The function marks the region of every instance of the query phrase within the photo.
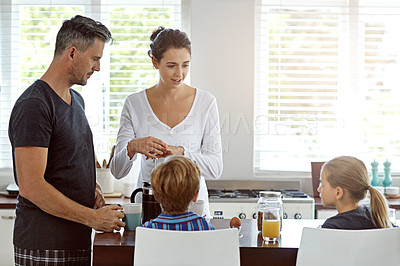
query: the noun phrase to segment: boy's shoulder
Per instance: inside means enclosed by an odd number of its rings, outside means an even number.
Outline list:
[[[212,230],[216,229],[205,219],[194,213],[190,211],[185,213],[174,215],[170,215],[162,213],[156,218],[143,224],[143,227],[159,229],[170,230],[189,231]]]

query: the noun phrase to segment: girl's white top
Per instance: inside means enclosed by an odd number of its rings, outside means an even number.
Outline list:
[[[183,146],[185,150],[184,155],[196,162],[201,171],[200,189],[198,199],[204,201],[204,209],[203,214],[210,218],[208,195],[205,178],[214,179],[218,179],[222,173],[223,168],[219,118],[217,105],[215,97],[211,94],[202,90],[196,89],[196,93],[194,101],[188,114],[179,124],[172,128],[160,121],[154,113],[148,101],[145,90],[133,94],[127,97],[122,109],[115,153],[110,165],[111,172],[118,179],[124,177],[130,172],[133,162],[139,155],[141,162],[141,166],[136,187],[141,187],[143,181],[150,182],[150,175],[155,165],[154,160],[150,159],[146,160],[144,154],[137,154],[130,160],[127,154],[127,145],[130,140],[150,136],[160,139],[169,145],[178,146]],[[162,162],[165,158],[161,158],[157,161]]]

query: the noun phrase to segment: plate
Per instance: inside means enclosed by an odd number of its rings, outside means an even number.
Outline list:
[[[395,199],[400,198],[400,194],[396,195],[386,195],[384,196],[388,199]]]

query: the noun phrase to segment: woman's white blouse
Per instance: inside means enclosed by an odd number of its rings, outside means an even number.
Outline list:
[[[218,179],[222,173],[223,168],[222,159],[222,151],[218,110],[215,97],[211,94],[202,90],[196,89],[196,93],[194,101],[188,115],[179,124],[172,128],[160,121],[154,113],[148,101],[145,90],[133,94],[127,97],[122,109],[115,153],[110,165],[111,172],[118,179],[126,176],[130,171],[133,162],[139,156],[141,160],[141,168],[137,183],[137,187],[141,187],[143,181],[150,182],[150,176],[155,164],[152,159],[146,160],[144,154],[137,154],[130,160],[127,154],[127,145],[130,140],[150,136],[160,139],[169,145],[178,146],[183,146],[185,150],[185,156],[196,162],[201,171],[201,175],[200,189],[198,199],[204,201],[204,214],[210,217],[209,210],[208,195],[205,178],[214,179]],[[163,157],[157,160],[162,161]]]

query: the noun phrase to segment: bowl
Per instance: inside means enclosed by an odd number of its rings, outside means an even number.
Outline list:
[[[399,193],[399,187],[384,187],[384,192],[385,190],[384,194],[387,195],[398,195]]]

